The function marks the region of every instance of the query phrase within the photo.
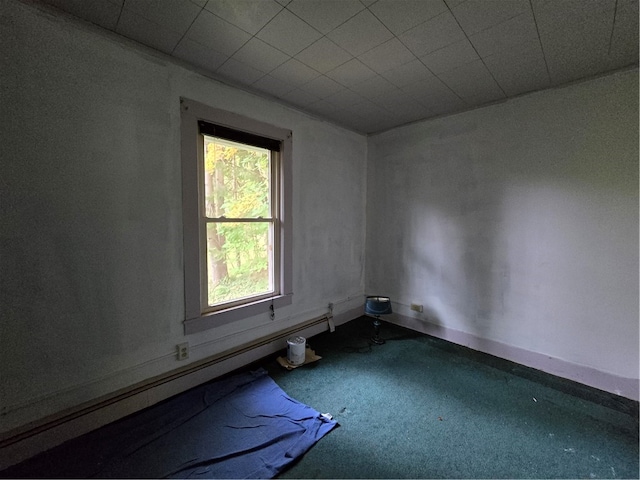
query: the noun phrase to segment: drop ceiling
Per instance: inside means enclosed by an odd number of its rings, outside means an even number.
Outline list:
[[[454,113],[530,92],[559,85],[638,64],[638,0],[42,0],[45,3],[190,64],[211,77],[269,97],[361,133],[374,133],[423,119]]]

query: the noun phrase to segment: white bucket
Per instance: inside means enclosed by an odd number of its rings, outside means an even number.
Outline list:
[[[306,339],[301,336],[295,336],[297,337],[292,337],[287,340],[287,360],[289,364],[296,365],[302,365],[305,361],[305,357]]]

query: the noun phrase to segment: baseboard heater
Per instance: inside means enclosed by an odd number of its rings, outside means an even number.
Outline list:
[[[333,315],[329,313],[288,328],[226,350],[185,366],[157,376],[123,389],[39,420],[7,432],[0,440],[0,469],[5,468],[16,461],[5,464],[6,460],[2,454],[2,450],[34,437],[77,419],[131,398],[144,392],[211,367],[239,356],[269,345],[319,325],[326,324],[328,329],[333,330]],[[285,347],[284,345],[280,348],[273,348],[262,356],[270,355]],[[30,456],[39,452],[31,452]]]

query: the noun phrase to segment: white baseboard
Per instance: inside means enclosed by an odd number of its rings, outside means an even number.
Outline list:
[[[9,433],[0,440],[0,470],[7,468],[48,449],[150,406],[213,379],[280,351],[286,346],[285,339],[294,333],[308,338],[323,332],[329,328],[328,317],[324,321],[320,318],[274,334],[264,339],[258,339],[250,345],[238,347],[152,379],[140,383],[101,398],[51,416]],[[363,315],[363,308],[360,306],[332,316],[333,324],[338,326]]]
[[[396,313],[386,318],[389,322],[460,345],[532,368],[553,375],[567,379],[633,400],[638,401],[640,383],[638,379],[620,377],[613,374],[597,370],[589,367],[568,362],[564,360],[552,357],[495,341],[478,337],[471,334],[437,325],[428,322],[423,319],[415,318]]]

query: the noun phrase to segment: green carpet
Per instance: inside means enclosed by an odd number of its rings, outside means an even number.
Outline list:
[[[331,413],[340,425],[323,438],[279,478],[639,478],[638,403],[396,326],[384,322],[381,336],[388,341],[383,345],[370,345],[371,320],[363,317],[339,327],[334,333],[323,333],[307,341],[323,359],[288,372],[276,362],[276,355],[241,369],[248,371],[262,366],[289,396],[321,412]],[[109,449],[137,438],[135,431],[122,437],[108,434],[117,422],[56,447],[0,474],[2,478],[30,477],[35,478],[69,477],[86,478],[96,471],[96,458],[110,458]],[[145,410],[154,418],[170,400]],[[173,439],[179,444],[165,446],[170,450],[184,446],[184,441]],[[74,475],[58,475],[69,470],[70,464]],[[168,455],[160,448],[157,455]],[[120,421],[128,425],[129,417]]]
[[[340,425],[279,478],[639,478],[638,403],[577,384],[389,324],[383,323],[382,336],[388,340],[383,346],[369,345],[372,328],[370,319],[362,318],[308,340],[309,344],[323,359],[288,372],[274,361],[265,365],[271,376],[290,396],[322,412],[330,412]]]

